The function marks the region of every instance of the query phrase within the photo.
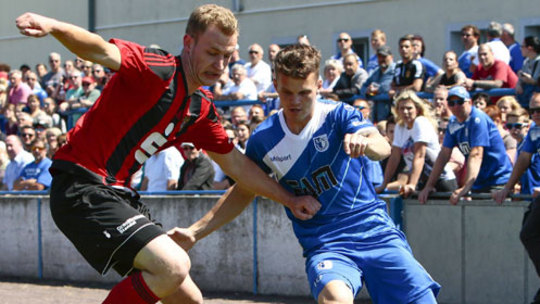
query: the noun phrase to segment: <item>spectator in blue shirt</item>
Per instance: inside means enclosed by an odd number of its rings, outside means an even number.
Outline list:
[[[36,139],[32,145],[31,150],[35,160],[24,167],[19,177],[15,182],[13,188],[15,190],[44,190],[49,188],[51,184],[52,178],[51,174],[49,172],[49,168],[52,163],[50,159],[46,157],[47,151],[44,140]]]
[[[503,43],[505,44],[509,51],[510,55],[510,60],[509,64],[513,71],[516,73],[521,69],[523,64],[524,58],[521,51],[521,47],[519,43],[515,40],[514,35],[515,33],[513,25],[509,23],[502,24],[502,34],[500,38]]]
[[[463,186],[455,190],[450,197],[450,203],[455,204],[471,190],[476,193],[489,192],[494,189],[502,188],[510,176],[512,168],[510,161],[505,151],[503,140],[496,126],[486,113],[472,106],[470,95],[464,87],[458,86],[449,90],[448,97],[448,104],[454,116],[450,119],[444,138],[443,146],[435,163],[426,185],[419,195],[419,202],[425,203],[430,192],[434,192],[434,187],[445,165],[450,158],[453,147],[457,146],[467,159],[467,171]]]

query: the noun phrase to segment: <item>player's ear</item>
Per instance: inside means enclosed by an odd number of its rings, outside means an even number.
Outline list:
[[[192,47],[193,49],[194,42],[194,38],[188,34],[185,34],[183,38],[183,48],[188,54],[191,53]]]

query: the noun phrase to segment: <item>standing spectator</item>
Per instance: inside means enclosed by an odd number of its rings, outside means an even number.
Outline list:
[[[193,143],[182,143],[181,146],[184,152],[185,160],[180,170],[180,176],[178,180],[178,190],[211,190],[215,173],[211,161],[202,151],[202,149],[197,149]]]
[[[490,98],[488,94],[483,92],[477,92],[473,97],[473,105],[477,108],[481,110],[484,110],[487,106],[490,101]],[[503,121],[505,121],[502,117],[501,115],[502,122]]]
[[[508,117],[508,121],[506,125],[512,136],[518,142],[518,156],[515,162],[514,168],[518,167],[517,161],[525,146],[525,140],[530,130],[537,127],[536,122],[531,126],[530,116],[527,110],[523,109],[518,111],[509,113]],[[540,160],[538,151],[534,151],[531,156],[530,163],[526,171],[519,179],[519,193],[527,195],[533,195],[537,187],[540,192]]]
[[[327,59],[323,71],[323,81],[322,86],[319,90],[319,94],[323,97],[330,98],[333,92],[333,89],[337,83],[343,70],[342,64],[340,60],[332,59]]]
[[[49,63],[50,71],[41,78],[41,86],[46,90],[49,96],[51,91],[55,91],[57,87],[63,83],[62,78],[66,75],[62,67],[61,56],[57,52],[53,52],[49,54]]]
[[[367,97],[386,94],[390,91],[396,65],[394,62],[390,47],[385,45],[377,49],[376,55],[378,63],[377,67],[373,70],[368,78],[363,84],[360,95]],[[391,107],[391,99],[386,100],[376,100],[374,105],[373,118],[374,122],[378,122],[386,119],[390,115]]]
[[[36,138],[36,132],[32,125],[24,125],[19,128],[20,130],[20,135],[24,149],[29,152],[31,151],[32,144]]]
[[[37,63],[35,67],[35,71],[38,77],[38,80],[40,84],[40,87],[44,88],[43,85],[43,78],[48,72],[48,70],[45,64],[41,63]]]
[[[417,190],[420,190],[427,180],[432,170],[437,157],[441,149],[438,138],[435,119],[431,115],[428,105],[411,90],[407,90],[402,92],[396,97],[395,106],[393,109],[394,115],[397,119],[392,146],[391,154],[385,169],[384,176],[384,180],[381,186],[376,189],[379,193],[383,191],[387,185],[392,181],[401,158],[403,158],[409,171],[407,182],[400,191],[404,196],[408,196]],[[454,191],[457,187],[457,182],[455,176],[450,167],[445,166],[443,172],[434,185],[437,192],[449,192]]]
[[[502,190],[493,194],[493,197],[498,204],[502,203],[508,194],[513,192],[514,186],[523,175],[530,175],[531,179],[531,186],[536,187],[540,186],[540,175],[539,177],[540,164],[538,151],[540,150],[540,95],[536,92],[531,99],[529,106],[530,113],[535,124],[530,130],[526,137],[513,170],[510,178]],[[540,206],[540,198],[538,188],[534,189],[528,189],[536,199],[531,203],[524,215],[520,235],[520,239],[535,267],[538,276],[540,276],[540,246],[539,232]],[[540,303],[540,288],[536,293],[532,303]]]
[[[48,96],[45,90],[43,90],[43,89],[39,83],[38,79],[37,74],[31,71],[29,71],[26,75],[26,82],[32,91],[32,95],[33,94],[39,97],[40,104],[44,102],[42,101]]]
[[[92,77],[85,76],[81,82],[82,90],[82,94],[79,98],[75,100],[70,103],[70,109],[90,108],[100,96],[101,91],[95,88],[97,84]]]
[[[65,102],[61,104],[59,108],[60,112],[65,112],[71,109],[72,105],[79,102],[79,99],[84,93],[82,85],[82,74],[79,70],[74,70],[68,77],[70,84],[70,89],[66,93],[65,98]]]
[[[424,57],[426,48],[424,41],[422,36],[418,35],[414,35],[413,38],[412,44],[414,52],[414,59],[420,61],[424,67],[424,84],[423,82],[424,87],[428,87],[432,85],[433,80],[444,73],[442,69],[432,61]]]
[[[453,114],[445,134],[443,146],[435,163],[426,185],[418,196],[420,202],[425,203],[430,193],[435,190],[434,186],[450,157],[453,147],[457,146],[467,159],[466,174],[463,186],[455,190],[450,197],[450,203],[455,204],[471,190],[475,192],[489,193],[494,189],[501,188],[507,182],[511,172],[511,163],[504,149],[504,145],[498,129],[490,118],[484,112],[473,107],[470,96],[466,89],[458,86],[449,90],[448,104]]]
[[[248,115],[244,107],[240,106],[236,106],[238,107],[233,108],[231,112],[231,122],[233,126],[233,127],[237,127],[240,122],[244,122],[248,120]]]
[[[343,59],[344,67],[344,71],[341,75],[333,89],[333,93],[337,99],[347,103],[352,104],[351,98],[355,95],[359,94],[363,84],[368,78],[367,72],[359,66],[356,54],[346,54]]]
[[[177,190],[178,180],[180,176],[180,169],[184,162],[184,160],[181,154],[176,147],[173,146],[156,153],[147,160],[144,167],[144,176],[140,190],[152,192],[160,192],[170,190]]]
[[[247,72],[247,77],[256,84],[257,89],[257,93],[265,90],[271,85],[272,81],[272,74],[271,67],[265,62],[261,59],[264,57],[264,52],[262,47],[258,44],[252,44],[249,48],[249,54],[250,62],[245,64]]]
[[[438,86],[435,90],[433,96],[433,101],[432,106],[434,110],[435,117],[438,119],[449,119],[452,114],[450,109],[448,106],[447,98],[448,96],[448,90],[446,87],[442,86]]]
[[[22,143],[20,139],[17,135],[8,135],[6,138],[6,148],[10,161],[6,168],[5,173],[3,180],[2,190],[6,190],[10,191],[13,190],[13,186],[14,182],[18,179],[24,167],[28,164],[34,161],[34,156],[30,153],[24,150]]]
[[[502,34],[502,26],[499,22],[492,21],[489,25],[486,33],[488,42],[486,43],[492,51],[494,58],[503,62],[508,65],[510,61],[510,53],[506,45],[502,42],[500,38]],[[481,62],[480,58],[481,54],[478,54],[475,59],[474,63],[477,67]]]
[[[371,34],[371,39],[370,41],[371,47],[374,53],[369,59],[367,65],[366,71],[367,71],[369,75],[379,66],[378,54],[379,55],[378,51],[381,47],[386,46],[387,39],[386,37],[386,33],[383,31],[379,29],[375,29]],[[391,54],[390,50],[388,48],[388,52]]]
[[[31,150],[34,157],[34,161],[26,165],[23,169],[18,179],[14,183],[13,190],[44,190],[50,188],[52,177],[49,171],[52,161],[47,156],[47,151],[44,140],[38,139],[33,142]]]
[[[79,70],[83,73],[83,77],[93,77],[92,72],[92,68],[94,64],[92,61],[87,60],[83,62],[82,69],[83,70]]]
[[[8,103],[8,92],[7,94],[8,87],[8,83],[6,79],[2,78],[0,78],[0,110],[4,109]]]
[[[472,78],[467,78],[465,81],[465,85],[469,91],[476,88],[484,89],[501,88],[515,88],[518,79],[516,75],[508,65],[502,61],[496,59],[489,44],[481,44],[478,49],[478,53],[480,64],[473,74]],[[492,103],[499,99],[498,97],[492,97]]]
[[[506,124],[506,114],[511,112],[516,111],[523,107],[519,104],[513,95],[509,95],[501,97],[497,102],[496,105],[499,109],[501,113],[502,124]]]
[[[306,34],[302,34],[297,37],[297,43],[301,45],[311,45],[310,41],[309,40],[307,35]]]
[[[480,32],[478,28],[474,25],[465,25],[461,30],[461,38],[464,48],[464,50],[458,59],[459,64],[459,68],[463,71],[468,78],[471,78],[476,66],[473,62],[477,59],[478,45],[478,41],[480,37]]]
[[[345,66],[345,56],[349,54],[353,54],[355,59],[357,60],[357,65],[361,68],[363,68],[363,63],[359,56],[355,53],[353,49],[352,50],[353,42],[351,37],[347,32],[343,32],[339,34],[337,41],[338,53],[337,53],[330,58],[331,59],[341,60],[342,61],[342,65]]]
[[[270,64],[272,64],[275,58],[275,57],[280,50],[281,49],[279,45],[275,44],[270,44],[268,47],[268,59]]]
[[[414,50],[412,45],[413,41],[413,35],[407,35],[400,38],[399,43],[399,51],[401,56],[401,60],[397,62],[394,72],[394,75],[389,94],[391,98],[398,92],[407,89],[411,89],[418,92],[422,89],[424,82],[424,68],[421,62],[414,59]]]
[[[246,61],[240,57],[239,50],[240,48],[238,44],[237,43],[229,61],[228,66],[229,71],[230,71],[233,65],[238,64],[245,65],[246,63]],[[230,74],[229,76],[231,76]]]
[[[525,61],[522,68],[518,73],[519,80],[516,86],[516,92],[519,102],[523,107],[527,108],[531,97],[534,92],[540,92],[540,38],[532,36],[527,36],[524,40],[521,49],[522,53],[525,58]]]
[[[8,103],[16,105],[21,104],[26,104],[28,96],[32,93],[32,89],[24,81],[23,83],[22,74],[20,70],[12,70],[9,74],[10,86],[8,90]]]
[[[94,83],[96,84],[95,88],[100,91],[102,91],[104,87],[108,80],[108,78],[106,74],[102,65],[95,63],[92,67],[92,78],[94,79]]]
[[[73,61],[71,60],[66,60],[63,65],[64,69],[64,73],[67,75],[70,75],[76,68]]]
[[[433,80],[431,85],[425,88],[427,91],[431,91],[439,86],[444,86],[448,89],[454,86],[462,86],[467,78],[465,74],[460,70],[458,65],[456,52],[452,51],[447,51],[443,57],[443,65],[444,73],[439,75]]]
[[[500,38],[507,48],[510,54],[510,58],[509,65],[516,74],[520,70],[521,70],[524,58],[522,54],[521,47],[519,43],[515,40],[514,35],[515,33],[513,25],[509,23],[504,23],[502,26],[502,34]]]
[[[505,129],[505,124],[503,124],[502,119],[501,113],[498,107],[493,105],[491,105],[486,107],[483,111],[489,116],[497,127],[503,141],[505,149],[509,159],[513,165],[516,158],[517,147],[517,143],[513,136],[510,134],[509,130]]]

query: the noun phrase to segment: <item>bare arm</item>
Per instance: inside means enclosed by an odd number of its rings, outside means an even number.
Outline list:
[[[381,186],[377,187],[376,192],[381,193],[391,181],[392,177],[393,177],[398,166],[401,158],[401,148],[392,145],[391,149],[391,153],[387,163],[386,166],[384,173],[384,178],[383,182]]]
[[[365,131],[361,130],[353,134],[350,133],[346,134],[343,141],[344,151],[353,158],[365,155],[372,160],[378,161],[388,157],[391,151],[391,148],[387,140],[375,129],[370,128]]]
[[[26,13],[16,18],[16,25],[23,35],[34,37],[42,37],[50,34],[77,56],[102,65],[114,70],[119,70],[121,62],[121,55],[119,49],[113,44],[107,42],[103,38],[80,27],[36,14],[32,13]]]
[[[415,191],[418,181],[422,173],[424,167],[427,144],[423,142],[416,142],[413,147],[414,153],[412,164],[412,168],[410,176],[408,181],[404,189],[404,196],[407,196]]]
[[[514,167],[511,175],[509,179],[502,190],[498,191],[493,194],[493,197],[498,204],[502,203],[507,196],[512,190],[519,179],[525,171],[529,166],[532,158],[532,154],[524,151],[522,151],[519,155]]]
[[[289,208],[296,217],[302,220],[310,219],[320,208],[320,203],[311,196],[301,196],[297,197],[290,193],[267,175],[254,163],[247,157],[236,149],[226,154],[220,154],[211,152],[207,152],[220,166],[227,175],[237,181],[244,190],[265,196],[272,200],[280,203]]]
[[[423,204],[426,202],[430,192],[434,191],[434,187],[442,172],[446,163],[447,163],[450,158],[452,152],[452,148],[442,147],[442,148],[436,160],[431,173],[425,186],[422,190],[418,196],[419,201]]]
[[[450,198],[450,204],[457,204],[460,198],[464,196],[469,192],[476,180],[481,167],[484,148],[480,146],[472,148],[469,155],[467,162],[467,170],[464,186],[455,190]]]

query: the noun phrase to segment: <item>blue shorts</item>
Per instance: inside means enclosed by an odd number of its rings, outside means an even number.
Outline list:
[[[362,245],[352,248],[350,242],[334,250],[319,251],[309,256],[306,260],[306,270],[312,294],[316,301],[327,283],[333,280],[339,280],[345,282],[355,297],[362,287],[362,280],[366,283],[367,288],[374,303],[382,304],[387,303],[396,304],[401,303],[405,304],[414,302],[426,295],[427,291],[431,290],[436,297],[441,287],[415,259],[404,237],[397,236],[379,243],[372,243],[368,246]]]

